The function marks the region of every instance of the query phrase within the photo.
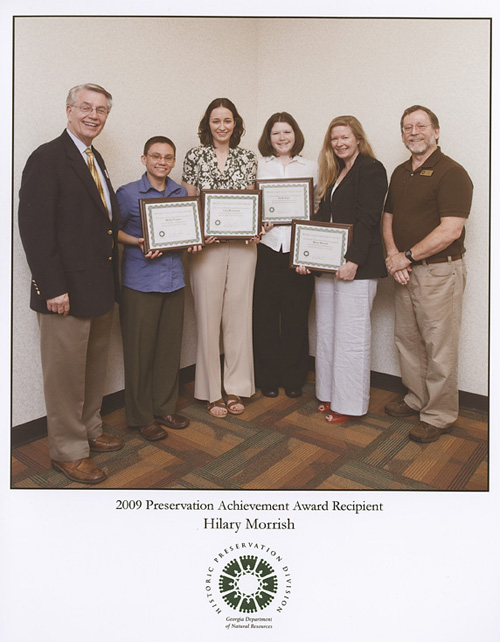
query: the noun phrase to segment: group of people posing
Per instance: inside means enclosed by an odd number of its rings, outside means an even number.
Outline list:
[[[111,106],[111,95],[98,85],[81,85],[71,90],[67,100],[68,127],[61,137],[34,151],[23,174],[19,215],[21,235],[33,275],[32,306],[39,314],[51,463],[74,481],[97,484],[107,475],[89,459],[89,450],[106,451],[121,448],[121,439],[103,433],[100,419],[103,379],[97,371],[105,359],[116,280],[116,242],[123,244],[120,308],[125,370],[126,421],[150,441],[166,438],[166,428],[185,429],[190,421],[176,412],[185,287],[182,251],[144,251],[139,199],[197,195],[204,189],[254,189],[258,179],[313,178],[316,196],[314,218],[319,221],[353,225],[353,235],[342,264],[335,274],[289,267],[291,225],[264,224],[261,234],[249,240],[223,240],[206,236],[204,246],[189,247],[189,273],[197,326],[195,397],[206,402],[208,413],[216,418],[243,414],[245,401],[259,388],[266,397],[278,397],[281,386],[290,398],[300,397],[309,367],[308,316],[313,290],[316,302],[316,393],[319,409],[330,423],[343,423],[368,412],[370,381],[371,311],[379,278],[392,274],[396,289],[396,344],[400,353],[403,381],[410,392],[387,406],[387,413],[399,417],[420,415],[409,437],[424,443],[435,440],[447,431],[458,415],[457,363],[461,300],[465,279],[463,236],[471,202],[472,184],[464,168],[442,154],[438,146],[439,124],[434,113],[418,104],[404,111],[400,132],[412,158],[395,170],[386,202],[388,183],[384,166],[376,159],[360,122],[353,116],[335,117],[328,126],[318,162],[301,157],[305,139],[294,117],[283,111],[270,116],[258,144],[261,159],[239,146],[245,125],[234,104],[226,98],[214,99],[207,108],[198,128],[200,143],[185,154],[181,186],[168,177],[176,163],[176,147],[171,139],[159,135],[147,140],[141,159],[146,171],[140,179],[119,188],[115,197],[102,159],[92,147],[92,141],[102,130]],[[96,234],[77,258],[69,254],[68,236],[77,237],[80,227]],[[60,331],[70,318],[81,327],[81,354],[76,363],[71,349],[75,328]],[[91,290],[95,286],[106,303],[92,311]],[[85,209],[84,217],[65,213],[71,199],[75,210]],[[56,394],[62,376],[66,398],[62,405]],[[66,429],[70,415],[72,431]]]
[[[147,141],[142,159],[147,171],[140,180],[117,189],[121,213],[119,241],[124,243],[121,313],[125,361],[126,412],[128,424],[138,426],[147,438],[166,436],[154,416],[173,415],[177,424],[188,422],[174,413],[182,320],[182,313],[174,318],[170,308],[182,309],[182,266],[180,252],[144,254],[138,199],[165,196],[195,196],[205,189],[255,189],[257,179],[312,178],[317,190],[319,208],[315,214],[316,220],[353,224],[353,240],[337,273],[312,275],[306,268],[289,268],[291,225],[274,226],[266,222],[260,235],[253,239],[222,241],[209,236],[204,246],[190,248],[189,270],[197,325],[195,397],[208,403],[208,412],[215,417],[244,413],[244,400],[254,395],[256,384],[265,396],[277,397],[281,386],[291,399],[301,396],[309,365],[308,318],[312,293],[316,287],[317,336],[316,383],[320,407],[329,422],[341,422],[368,412],[370,376],[370,313],[379,278],[386,275],[380,228],[382,208],[387,190],[386,169],[376,160],[359,121],[352,116],[339,117],[330,122],[318,163],[300,156],[305,139],[294,117],[285,112],[274,113],[266,123],[258,145],[262,157],[258,162],[254,153],[239,146],[244,124],[234,104],[225,97],[212,101],[201,120],[198,131],[201,145],[186,152],[181,186],[167,178],[175,163],[176,153],[172,140],[158,136]],[[221,373],[220,338],[224,360]]]

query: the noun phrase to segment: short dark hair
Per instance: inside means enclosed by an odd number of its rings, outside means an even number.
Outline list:
[[[400,127],[403,132],[403,122],[405,117],[412,113],[416,111],[421,110],[427,113],[431,120],[432,127],[435,129],[439,129],[440,126],[438,118],[435,113],[428,108],[421,105],[414,105],[404,110],[400,123]]]
[[[171,146],[174,151],[174,157],[176,153],[176,149],[175,145],[172,140],[164,136],[154,136],[147,140],[144,146],[144,150],[143,154],[146,155],[153,144],[160,143],[167,144]]]
[[[198,133],[201,143],[206,146],[213,145],[213,138],[210,129],[209,123],[211,112],[218,107],[224,107],[230,110],[236,123],[235,127],[230,139],[230,147],[233,148],[237,147],[242,137],[245,132],[243,120],[239,114],[233,102],[226,98],[216,98],[208,106],[198,128]]]
[[[274,155],[275,151],[272,146],[270,136],[272,128],[276,122],[281,122],[286,123],[292,127],[295,135],[295,142],[290,154],[293,157],[297,155],[302,151],[305,142],[303,134],[296,120],[288,112],[277,112],[270,117],[266,123],[258,144],[258,149],[262,156],[266,157]]]

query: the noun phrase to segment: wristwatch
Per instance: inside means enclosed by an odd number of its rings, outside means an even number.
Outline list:
[[[409,260],[411,264],[415,264],[416,262],[412,255],[411,249],[409,249],[405,251],[405,257]]]

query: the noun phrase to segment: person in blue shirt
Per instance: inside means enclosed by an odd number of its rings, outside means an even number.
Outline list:
[[[184,307],[184,271],[182,261],[182,251],[170,251],[163,253],[156,251],[144,252],[139,199],[186,196],[186,189],[167,177],[175,165],[175,144],[165,136],[155,136],[146,142],[141,160],[146,169],[141,179],[124,185],[116,191],[121,213],[118,241],[124,245],[122,264],[122,292],[120,316],[123,344],[125,376],[125,410],[128,425],[139,429],[141,434],[150,441],[160,440],[168,436],[164,428],[181,429],[188,427],[189,419],[175,413],[178,394],[180,357]]]

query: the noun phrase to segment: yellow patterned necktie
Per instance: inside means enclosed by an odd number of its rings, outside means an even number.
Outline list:
[[[88,158],[88,166],[92,177],[96,185],[103,203],[108,214],[108,217],[111,218],[108,208],[102,184],[96,167],[93,153],[91,148],[86,148],[85,152]]]

